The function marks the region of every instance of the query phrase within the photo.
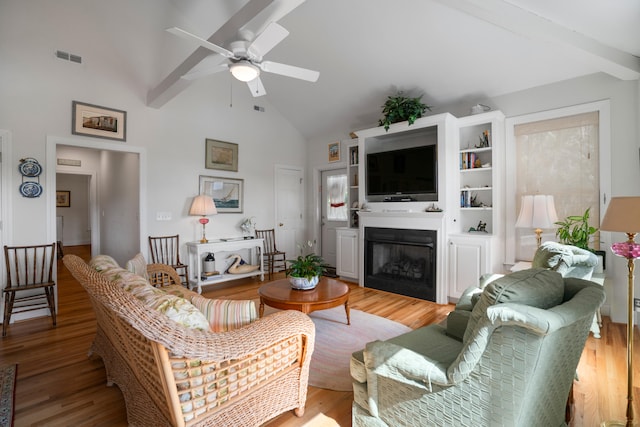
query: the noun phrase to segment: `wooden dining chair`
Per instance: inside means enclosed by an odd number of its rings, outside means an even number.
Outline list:
[[[7,329],[13,313],[18,313],[49,308],[53,326],[56,326],[55,283],[53,279],[53,265],[55,261],[56,243],[51,244],[27,246],[4,246],[7,284],[3,290],[4,302],[4,312],[2,336],[6,336]]]
[[[282,270],[286,270],[286,253],[278,250],[276,246],[275,237],[275,229],[266,229],[264,230],[255,230],[256,236],[258,238],[264,239],[264,258],[266,265],[264,266],[267,270],[269,279],[270,281],[276,268],[280,268]]]
[[[165,264],[174,268],[180,277],[184,286],[188,288],[189,286],[189,281],[188,266],[180,261],[179,254],[179,235],[174,235],[170,236],[148,236],[150,250],[151,262]]]

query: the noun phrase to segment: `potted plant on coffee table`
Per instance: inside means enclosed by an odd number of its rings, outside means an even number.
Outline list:
[[[300,247],[301,254],[295,259],[291,260],[287,260],[289,267],[287,271],[292,288],[300,290],[309,290],[315,288],[319,280],[319,276],[323,274],[326,270],[326,265],[322,257],[312,252],[302,255],[303,247]],[[312,248],[315,243],[309,240],[306,245],[308,248]]]

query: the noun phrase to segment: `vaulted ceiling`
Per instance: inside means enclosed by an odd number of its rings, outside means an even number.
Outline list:
[[[221,57],[164,31],[167,26],[177,26],[207,39],[217,34],[229,19],[237,14],[248,3],[265,3],[264,12],[246,26],[258,34],[269,20],[275,20],[291,33],[266,55],[266,59],[320,71],[320,78],[314,83],[262,72],[261,79],[268,94],[254,99],[255,104],[277,109],[308,139],[326,136],[347,138],[348,132],[377,125],[382,104],[387,96],[403,90],[408,95],[423,95],[423,101],[432,106],[434,113],[446,111],[447,106],[464,103],[470,106],[487,98],[594,73],[603,72],[625,81],[640,77],[640,2],[633,0],[606,2],[591,0],[402,0],[253,0],[247,1],[167,0],[170,7],[156,25],[148,24],[161,40],[163,54],[159,64],[157,81],[149,82],[148,104],[158,109],[190,86],[230,79],[223,72],[188,81],[179,77],[198,66],[201,60],[219,62]],[[235,90],[234,96],[251,96],[249,89]],[[227,90],[219,96],[229,97]]]

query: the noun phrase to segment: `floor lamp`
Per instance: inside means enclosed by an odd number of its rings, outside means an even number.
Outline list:
[[[535,228],[537,247],[540,247],[542,238],[541,235],[543,229],[553,228],[558,220],[555,208],[553,196],[549,195],[526,195],[522,197],[520,213],[516,222],[515,227],[520,228]]]
[[[633,335],[634,321],[633,317],[634,283],[634,260],[640,257],[640,245],[634,241],[636,233],[640,230],[640,197],[613,197],[610,202],[601,225],[600,229],[604,231],[625,232],[628,238],[627,242],[614,243],[611,248],[614,254],[627,259],[628,278],[627,331],[627,398],[626,421],[610,421],[602,424],[606,426],[632,426],[634,418],[633,403]]]

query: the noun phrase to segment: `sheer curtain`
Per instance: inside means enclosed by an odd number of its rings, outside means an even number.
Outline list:
[[[327,177],[327,184],[328,188],[327,195],[327,207],[326,211],[328,220],[345,221],[348,219],[348,208],[347,175],[334,175]]]
[[[561,221],[568,215],[582,215],[586,209],[591,207],[589,224],[597,228],[600,222],[599,201],[600,188],[599,165],[599,113],[596,111],[564,117],[515,125],[516,213],[520,211],[522,195],[533,194],[553,195],[558,216]],[[536,249],[534,230],[516,229],[516,260],[531,260]],[[555,229],[549,229],[543,235],[543,240],[555,240]],[[599,239],[596,238],[593,245],[597,249]]]

